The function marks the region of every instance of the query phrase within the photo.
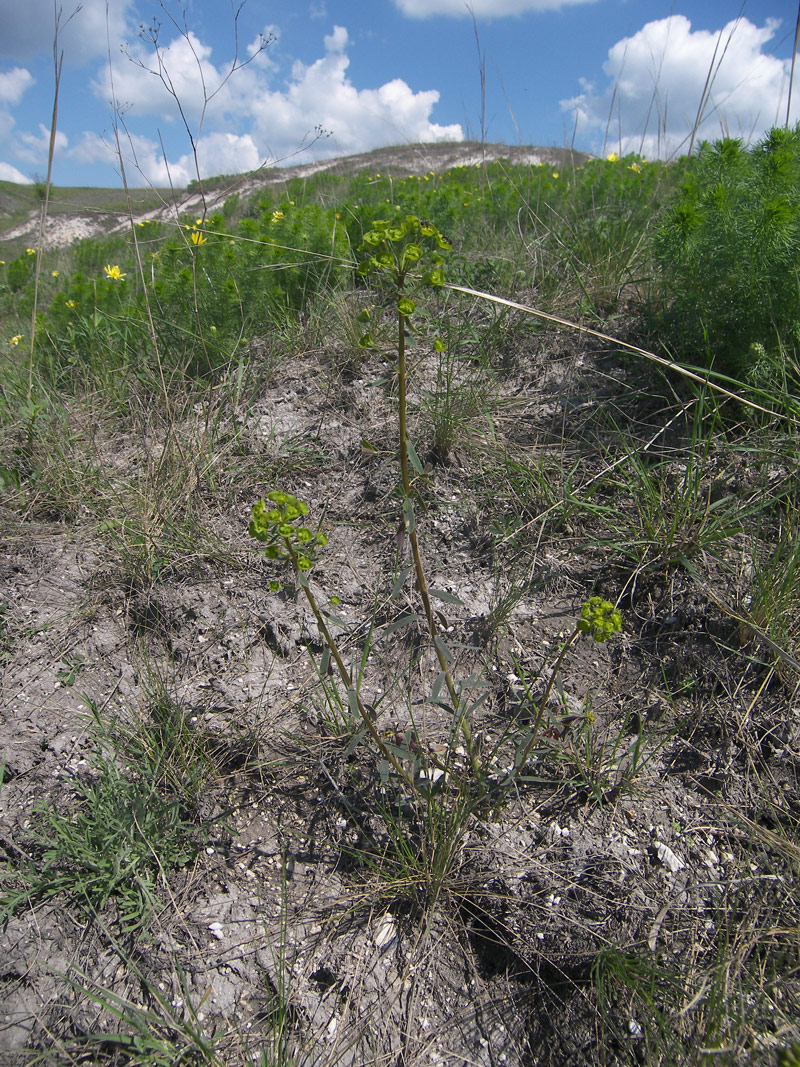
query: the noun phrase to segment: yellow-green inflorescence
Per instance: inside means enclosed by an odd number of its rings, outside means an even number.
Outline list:
[[[249,535],[265,544],[265,555],[270,560],[289,560],[298,572],[309,572],[315,561],[317,548],[326,546],[328,539],[323,532],[314,533],[306,526],[298,524],[309,512],[308,504],[287,492],[274,490],[254,505],[249,526]]]
[[[359,275],[366,276],[375,273],[388,275],[399,292],[407,281],[413,281],[413,288],[438,287],[444,285],[443,260],[439,252],[451,248],[449,241],[432,223],[408,214],[402,221],[374,220],[371,229],[364,234],[363,244],[359,250],[363,257],[358,269]],[[399,309],[402,314],[411,314],[414,310],[414,303],[409,300]]]
[[[582,605],[581,617],[577,624],[577,630],[582,633],[589,633],[596,642],[603,642],[621,630],[622,622],[621,615],[618,609],[608,601],[598,596],[593,596]]]

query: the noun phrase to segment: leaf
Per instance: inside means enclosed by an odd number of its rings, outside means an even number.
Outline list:
[[[456,605],[464,607],[464,605],[461,599],[454,594],[435,588],[429,588],[430,595],[442,602]]]
[[[448,645],[440,635],[435,636],[435,644],[437,648],[443,656],[448,664],[452,663],[454,659],[453,654]]]
[[[410,439],[407,439],[406,443],[407,447],[408,458],[414,468],[419,474],[423,474],[424,470],[423,466],[414,447],[414,446]]]
[[[392,600],[396,600],[402,591],[412,567],[413,565],[409,564],[402,567],[399,572],[392,589],[391,598]]]
[[[403,509],[402,507],[404,525],[407,534],[411,535],[415,529],[415,516],[413,502],[410,498],[406,498],[403,503]]]
[[[344,756],[345,758],[351,755],[362,742],[367,732],[366,727],[362,727],[353,735],[344,752]]]
[[[446,680],[446,676],[444,672],[440,672],[435,680],[431,689],[430,700],[431,703],[436,703],[438,702],[441,689]]]
[[[386,627],[384,632],[388,635],[416,621],[420,621],[424,619],[423,615],[419,613],[405,613]]]

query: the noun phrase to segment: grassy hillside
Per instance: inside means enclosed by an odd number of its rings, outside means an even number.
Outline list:
[[[147,198],[130,206],[135,225],[59,247],[12,246],[0,259],[0,696],[0,1057],[15,1063],[296,1067],[300,1065],[792,1065],[800,1058],[798,693],[800,689],[799,132],[778,130],[752,151],[728,140],[668,166],[635,158],[466,158],[442,170],[420,145],[325,169],[210,180],[163,214]],[[109,191],[57,191],[58,211],[128,213]],[[2,189],[16,218],[35,205],[35,190]]]

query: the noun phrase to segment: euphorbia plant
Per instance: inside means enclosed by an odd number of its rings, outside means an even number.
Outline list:
[[[450,653],[439,634],[420,550],[414,508],[414,494],[411,468],[420,469],[417,454],[408,436],[407,397],[408,374],[406,352],[411,319],[416,311],[415,298],[424,290],[444,286],[443,258],[440,253],[450,249],[449,241],[431,222],[408,214],[402,221],[376,220],[364,235],[364,243],[358,251],[364,256],[358,272],[385,290],[395,309],[397,322],[396,353],[396,372],[398,387],[398,444],[401,481],[403,525],[411,550],[416,583],[432,644],[475,774],[480,778],[480,768],[472,740],[471,728],[450,669]],[[362,339],[362,346],[373,346],[373,337],[367,333]],[[437,337],[432,344],[439,351],[443,342]]]
[[[367,731],[384,757],[413,789],[414,783],[400,761],[388,747],[377,731],[371,715],[363,703],[318,604],[309,580],[309,574],[316,559],[316,551],[327,544],[327,536],[319,530],[315,535],[307,526],[298,524],[309,512],[308,504],[287,492],[275,490],[254,505],[249,526],[249,535],[266,545],[264,551],[267,559],[288,561],[292,568],[296,584],[301,588],[312,611],[321,634],[329,649],[347,691],[350,705],[360,716]],[[279,583],[273,581],[272,588],[279,587]]]

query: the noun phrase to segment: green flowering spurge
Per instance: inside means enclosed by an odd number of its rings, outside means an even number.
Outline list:
[[[443,258],[440,252],[450,250],[450,243],[435,225],[414,215],[406,215],[404,219],[392,221],[376,220],[365,234],[359,251],[363,257],[358,273],[385,291],[397,312],[396,368],[398,387],[398,428],[399,460],[403,501],[402,516],[403,525],[410,546],[418,591],[425,615],[431,645],[437,657],[450,699],[452,710],[464,739],[475,777],[479,780],[483,778],[463,700],[450,671],[451,657],[440,637],[425,573],[417,534],[411,468],[421,475],[422,469],[416,450],[408,438],[406,345],[411,328],[410,320],[417,310],[415,298],[425,289],[441,287],[444,283]],[[432,344],[440,352],[444,343],[437,337]],[[371,335],[365,335],[361,344],[372,343]]]
[[[582,605],[581,614],[573,631],[564,644],[553,667],[543,695],[540,701],[527,741],[518,751],[513,770],[503,785],[508,785],[520,774],[537,740],[550,695],[559,672],[568,651],[582,634],[587,634],[596,642],[604,642],[621,630],[622,624],[621,612],[608,601],[598,596],[593,596]]]
[[[578,631],[590,634],[596,642],[603,642],[621,630],[622,621],[620,612],[608,601],[598,596],[593,596],[583,604],[580,619],[577,624]]]
[[[308,579],[308,574],[316,561],[318,549],[326,546],[329,538],[320,531],[314,533],[300,521],[309,513],[309,505],[289,492],[272,490],[252,508],[249,535],[265,545],[264,553],[267,559],[275,561],[288,561],[291,565],[298,585],[302,590],[313,613],[320,632],[329,649],[347,691],[349,705],[358,712],[367,731],[383,756],[413,790],[414,783],[400,761],[388,747],[376,729],[369,712],[362,702],[360,696],[317,601]],[[281,587],[280,581],[270,581],[270,591],[278,591]]]
[[[253,507],[249,530],[250,536],[266,545],[265,554],[268,559],[277,560],[284,559],[290,561],[296,574],[300,577],[310,571],[315,561],[316,549],[328,544],[327,536],[321,532],[314,533],[306,526],[297,524],[309,511],[308,504],[289,493],[277,490],[268,493],[266,500],[262,499]],[[275,583],[271,583],[271,588],[276,589]]]

